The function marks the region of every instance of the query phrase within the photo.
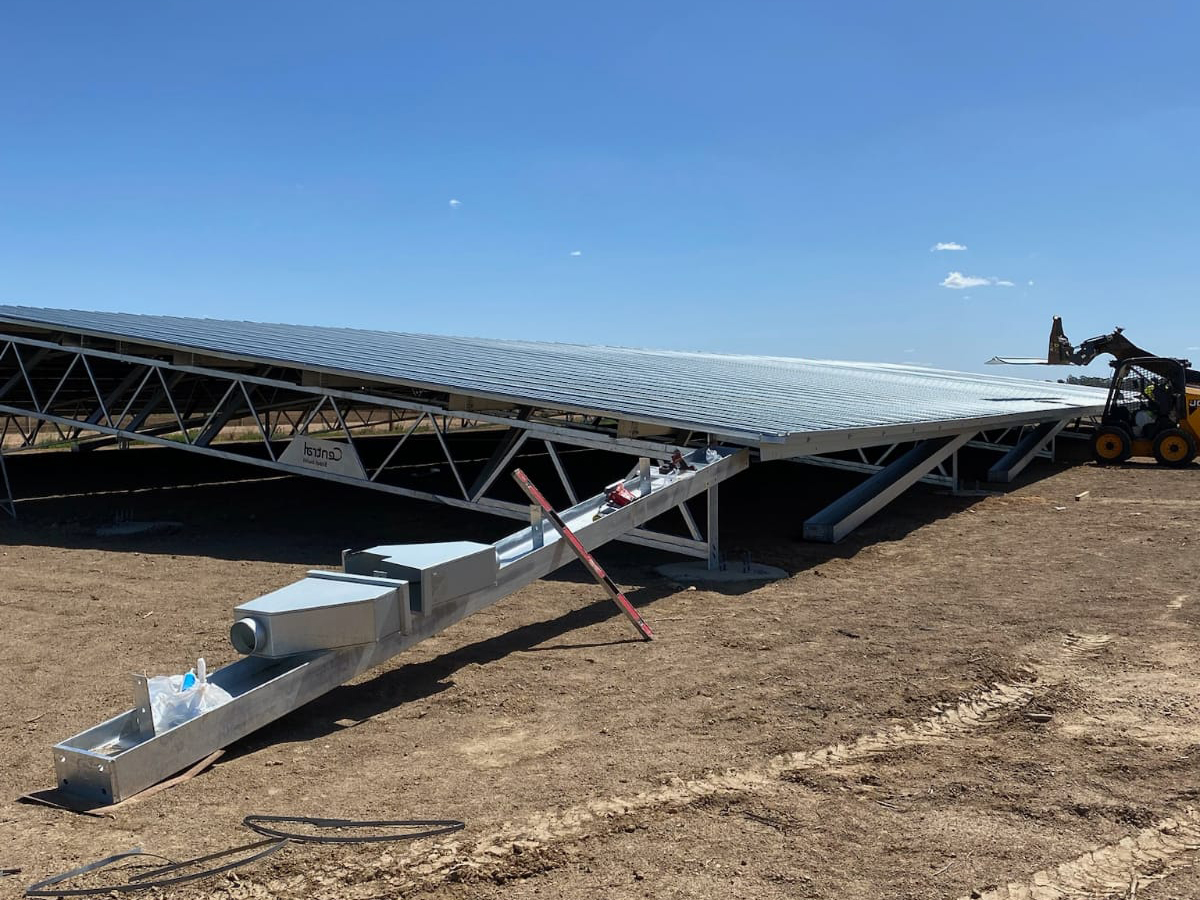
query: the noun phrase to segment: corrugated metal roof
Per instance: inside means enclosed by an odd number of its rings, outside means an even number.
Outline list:
[[[381,381],[565,409],[606,413],[618,418],[673,425],[738,437],[751,443],[775,443],[796,435],[846,429],[864,429],[1022,415],[1044,420],[1048,411],[1088,411],[1103,403],[1103,392],[1078,386],[888,364],[829,361],[442,336],[343,328],[6,306],[0,305],[0,322],[24,324],[223,357],[254,360]]]

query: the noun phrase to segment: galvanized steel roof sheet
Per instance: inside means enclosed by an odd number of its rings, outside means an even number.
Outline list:
[[[1048,411],[1084,414],[1103,404],[1103,392],[1086,387],[890,364],[815,360],[428,335],[344,328],[8,306],[0,305],[0,321],[235,359],[247,359],[379,381],[558,408],[602,413],[623,419],[667,424],[736,437],[750,443],[773,443],[816,432],[957,421],[1025,414],[1044,420]]]

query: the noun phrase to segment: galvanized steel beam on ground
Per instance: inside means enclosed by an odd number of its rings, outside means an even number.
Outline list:
[[[92,805],[105,805],[127,798],[276,719],[576,559],[566,540],[541,520],[494,544],[495,581],[488,586],[441,598],[426,596],[433,586],[422,584],[420,609],[408,612],[400,629],[371,642],[274,658],[250,655],[211,674],[209,679],[232,695],[232,701],[159,733],[154,732],[144,680],[135,691],[135,707],[54,746],[54,763],[60,789]],[[692,454],[693,471],[653,474],[649,483],[638,472],[623,481],[636,499],[626,506],[603,513],[606,497],[603,492],[561,512],[561,516],[588,552],[633,530],[745,469],[749,462],[749,451],[720,449],[707,458],[703,450]],[[372,557],[374,553],[347,554],[346,574],[310,573],[313,577],[402,589],[407,604],[411,585],[407,581],[352,573],[356,556]]]

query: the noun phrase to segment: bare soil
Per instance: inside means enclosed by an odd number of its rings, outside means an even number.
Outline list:
[[[960,498],[919,487],[836,548],[799,542],[802,517],[851,482],[785,463],[758,467],[723,488],[725,542],[791,574],[780,582],[713,590],[670,582],[653,571],[669,557],[618,544],[599,555],[661,637],[644,644],[578,567],[564,569],[235,745],[214,767],[191,781],[99,819],[14,802],[20,794],[53,784],[50,745],[129,706],[129,672],[182,672],[198,654],[217,666],[235,657],[226,639],[232,606],[320,567],[336,568],[341,548],[385,542],[499,537],[510,523],[293,478],[245,479],[254,470],[205,468],[168,450],[94,453],[10,463],[22,519],[0,524],[0,866],[22,870],[0,880],[0,896],[15,896],[34,880],[137,845],[177,859],[250,841],[240,819],[250,813],[466,820],[468,829],[450,837],[397,845],[291,846],[268,861],[172,892],[181,898],[572,897],[922,898],[1199,897],[1200,605],[1200,467],[1175,472],[1144,464],[1115,469],[1038,464],[1004,496]],[[178,533],[116,540],[96,537],[95,527],[117,518],[180,521]]]

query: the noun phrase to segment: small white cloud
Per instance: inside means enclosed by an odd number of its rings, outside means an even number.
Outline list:
[[[907,354],[911,354],[916,352],[916,348],[908,348],[903,350],[903,353]]]
[[[449,206],[452,208],[456,208],[461,206],[462,204],[460,200],[451,198],[449,201]]]
[[[930,248],[930,252],[951,251],[964,251],[968,249],[967,246],[956,242],[938,242]]]
[[[1013,282],[992,277],[969,276],[957,271],[951,271],[940,284],[944,287],[952,289],[963,289],[975,287],[994,286],[1002,286],[1009,287],[1014,286]]]
[[[990,283],[989,279],[981,277],[969,276],[965,276],[961,272],[951,271],[941,283],[943,287],[954,289],[962,289],[979,286],[985,286]]]
[[[1034,286],[1035,282],[1033,280],[1029,280],[1026,284],[1030,287]]]
[[[568,254],[572,257],[579,257],[582,255],[582,251],[578,250],[573,250]]]

